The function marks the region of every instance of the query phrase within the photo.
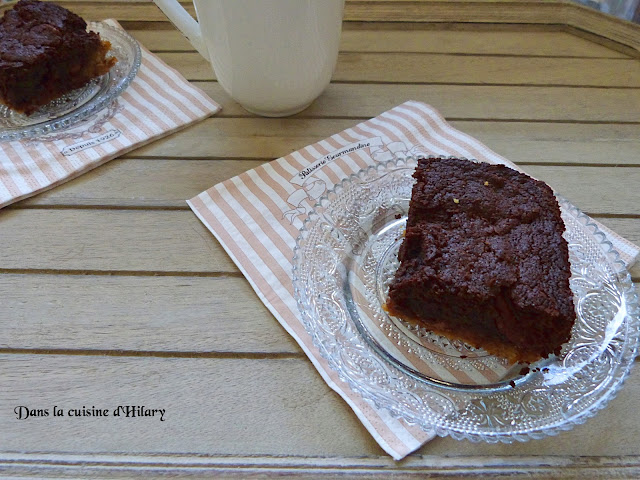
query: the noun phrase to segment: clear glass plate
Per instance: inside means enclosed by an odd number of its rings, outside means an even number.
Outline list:
[[[9,141],[39,137],[58,130],[70,128],[90,116],[99,112],[122,93],[137,74],[141,61],[141,51],[137,42],[125,32],[102,22],[89,22],[87,29],[99,33],[103,39],[112,43],[109,55],[115,56],[118,61],[107,74],[92,80],[86,85],[50,102],[29,116],[11,110],[0,103],[0,141]]]
[[[570,281],[578,316],[570,340],[558,357],[549,358],[532,365],[508,365],[506,361],[459,342],[453,342],[389,316],[382,308],[390,281],[397,267],[397,251],[402,239],[413,181],[416,160],[406,159],[366,169],[346,179],[320,200],[305,222],[296,244],[293,266],[293,286],[305,328],[328,363],[352,389],[377,406],[429,432],[461,439],[510,442],[556,434],[584,421],[606,405],[619,389],[630,370],[637,352],[639,333],[638,301],[624,264],[605,236],[589,218],[563,198],[558,197],[569,245],[572,276]]]

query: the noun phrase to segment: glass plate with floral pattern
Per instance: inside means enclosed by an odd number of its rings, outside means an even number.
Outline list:
[[[565,199],[558,197],[566,228],[565,237],[569,245],[572,276],[570,282],[578,315],[570,339],[560,354],[531,365],[512,365],[479,349],[442,337],[389,316],[383,309],[389,283],[398,265],[397,252],[402,240],[416,163],[414,159],[404,159],[368,168],[346,179],[321,199],[305,221],[296,244],[293,265],[293,286],[304,325],[329,366],[362,397],[395,416],[438,435],[476,441],[501,442],[521,441],[556,434],[584,421],[606,405],[619,389],[629,372],[637,352],[639,333],[638,303],[631,279],[617,253],[594,223]]]
[[[83,120],[99,112],[106,107],[125,90],[137,74],[141,61],[141,50],[136,40],[122,30],[101,22],[88,22],[87,29],[99,33],[102,39],[111,42],[111,48],[108,55],[116,57],[118,61],[107,74],[92,80],[86,85],[52,101],[28,116],[14,111],[0,104],[0,141],[9,141],[34,138],[71,127]]]

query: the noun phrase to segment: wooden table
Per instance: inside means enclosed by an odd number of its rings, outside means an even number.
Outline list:
[[[186,130],[132,152],[73,181],[0,211],[0,360],[0,476],[109,478],[165,476],[295,476],[331,478],[344,474],[400,478],[429,475],[453,478],[486,474],[552,478],[640,477],[640,371],[636,368],[619,396],[595,418],[557,437],[513,445],[476,444],[438,437],[402,462],[395,463],[377,445],[344,402],[326,386],[302,352],[261,303],[237,268],[183,201],[214,184],[370,118],[408,99],[422,100],[438,108],[453,124],[548,183],[590,214],[636,243],[640,243],[640,27],[570,3],[347,0],[341,54],[332,85],[309,109],[290,119],[255,118],[229,99],[216,82],[209,66],[149,1],[60,1],[88,19],[117,18],[131,34],[223,105],[222,112]],[[17,420],[13,409],[21,404],[32,408],[114,408],[121,404],[166,409],[165,417],[128,419],[49,417]],[[640,267],[631,272],[640,280]]]

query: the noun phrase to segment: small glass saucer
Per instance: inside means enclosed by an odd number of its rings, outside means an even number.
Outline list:
[[[52,101],[35,112],[28,116],[11,110],[4,105],[0,105],[0,141],[9,141],[35,138],[56,131],[69,128],[103,109],[124,91],[137,74],[141,61],[141,50],[136,40],[122,30],[101,22],[89,22],[86,29],[99,33],[102,39],[111,42],[111,48],[108,54],[116,57],[118,61],[107,74],[92,80],[86,85]]]
[[[503,442],[521,441],[556,434],[584,421],[606,405],[619,389],[633,364],[637,352],[640,327],[637,296],[625,266],[606,237],[591,220],[565,199],[558,197],[570,253],[571,281],[577,316],[570,340],[558,355],[532,365],[510,365],[504,360],[391,317],[383,309],[389,283],[397,267],[397,252],[402,239],[413,184],[414,158],[375,165],[345,179],[319,201],[304,223],[296,243],[293,262],[293,287],[303,324],[328,364],[356,393],[396,417],[439,435],[476,441]]]

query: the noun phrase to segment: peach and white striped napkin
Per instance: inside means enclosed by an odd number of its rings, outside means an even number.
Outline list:
[[[408,155],[425,154],[462,156],[492,163],[514,165],[473,138],[451,127],[436,110],[424,103],[409,101],[378,116],[286,156],[218,184],[187,202],[194,212],[216,237],[246,277],[261,299],[282,325],[300,345],[329,386],[342,396],[381,446],[396,459],[402,458],[432,438],[434,434],[412,426],[367,402],[357,394],[330,369],[303,326],[293,293],[292,280],[292,265],[293,249],[303,221],[318,199],[343,179],[367,166]],[[607,229],[611,241],[628,264],[633,263],[640,249]]]
[[[147,50],[142,47],[142,62],[136,77],[123,93],[107,108],[67,130],[54,132],[41,138],[0,142],[0,208],[63,183],[129,151],[197,122],[219,111],[221,107],[199,89],[190,84],[185,78]],[[104,21],[117,28],[121,28],[115,20]]]

